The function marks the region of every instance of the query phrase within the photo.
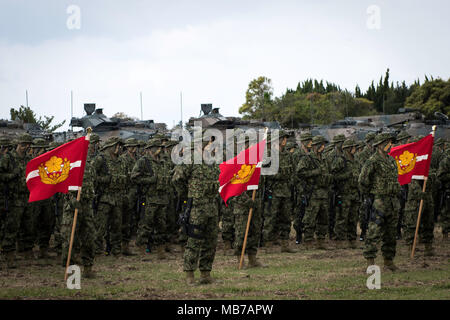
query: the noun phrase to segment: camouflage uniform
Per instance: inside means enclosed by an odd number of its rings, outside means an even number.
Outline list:
[[[423,181],[416,180],[412,180],[408,189],[408,196],[405,208],[405,229],[404,233],[405,243],[409,245],[413,244],[417,221],[420,201],[423,199],[423,205],[419,230],[419,242],[425,244],[426,251],[425,252],[426,255],[433,255],[432,249],[434,225],[434,215],[432,194],[429,190],[422,194]],[[430,175],[427,182],[432,186],[434,178]]]
[[[260,194],[261,187],[256,192],[255,201],[252,200],[252,195],[253,191],[245,191],[240,195],[229,200],[229,203],[233,205],[233,209],[235,225],[236,235],[234,243],[234,254],[238,257],[239,262],[242,250],[248,219],[250,208],[253,208],[251,220],[248,233],[245,252],[247,253],[249,260],[249,267],[264,266],[256,260],[256,256],[260,237],[262,220],[261,219],[261,192]]]
[[[169,197],[167,191],[167,187],[170,182],[169,174],[166,170],[164,164],[161,160],[145,155],[138,160],[133,168],[131,176],[132,182],[140,187],[145,195],[145,211],[144,215],[139,222],[136,243],[136,245],[144,249],[150,241],[156,248],[160,259],[164,258],[163,250],[163,246],[167,240],[166,229],[167,210],[169,203]],[[158,148],[162,145],[159,139],[153,139],[146,145],[146,149],[154,147]]]
[[[369,132],[365,138],[365,146],[362,151],[358,153],[355,157],[355,159],[359,165],[360,172],[367,161],[373,154],[374,152],[373,148],[372,143],[376,135],[375,133]],[[366,213],[369,209],[368,206],[368,202],[363,192],[360,189],[361,199],[360,199],[361,203],[359,211],[359,222],[361,230],[360,241],[364,241],[366,233],[368,224],[366,217]]]
[[[305,199],[309,196],[305,187],[306,181],[299,179],[295,173],[295,190],[297,194],[295,201],[293,213],[294,216],[293,221],[294,221],[293,225],[296,232],[296,243],[299,244],[302,240],[304,229],[302,221],[306,211],[305,204]],[[308,154],[303,148],[299,148],[293,152],[292,156],[294,165],[294,170],[296,170],[298,164],[302,158]],[[309,133],[304,133],[300,135],[301,146],[309,150],[308,145],[312,143],[312,135]],[[304,211],[300,212],[302,205]]]
[[[34,229],[33,231],[40,249],[39,258],[47,258],[48,256],[47,251],[49,246],[49,242],[52,234],[55,221],[55,217],[51,198],[33,202],[29,205],[31,206]],[[34,158],[44,153],[48,146],[47,142],[43,139],[35,139],[31,147],[33,151],[33,158]]]
[[[136,186],[132,183],[130,177],[133,167],[137,160],[136,157],[137,157],[136,153],[131,154],[127,151],[121,155],[120,154],[119,161],[123,164],[126,175],[126,182],[122,189],[122,191],[125,195],[123,202],[122,213],[122,253],[126,255],[132,254],[129,250],[129,243],[131,239],[133,223],[136,219],[137,205],[137,190]],[[129,148],[138,147],[139,145],[137,139],[131,138],[126,140],[125,144],[125,148]]]
[[[29,192],[27,187],[25,174],[26,170],[26,165],[31,158],[26,152],[22,157],[16,150],[12,150],[9,156],[3,156],[1,160],[1,175],[3,181],[9,181],[9,193],[11,196],[9,206],[9,210],[5,217],[4,226],[4,234],[2,244],[2,250],[7,256],[7,265],[14,267],[14,254],[17,243],[19,251],[25,251],[28,258],[33,258],[32,251],[34,245],[33,228],[33,223],[31,207],[28,203]],[[28,134],[22,134],[18,140],[18,144],[25,146],[30,146],[32,142],[32,137]]]
[[[354,159],[351,153],[356,144],[352,139],[348,139],[343,143],[344,156],[336,159],[332,165],[332,174],[338,182],[339,188],[339,194],[342,202],[340,206],[336,208],[336,219],[335,228],[336,240],[341,241],[348,240],[351,247],[355,247],[354,241],[356,238],[357,233],[356,229],[357,227],[358,211],[360,205],[359,200],[358,181],[359,173],[359,165]]]
[[[298,179],[303,182],[304,188],[303,192],[306,196],[307,203],[305,215],[303,219],[304,229],[304,241],[307,246],[314,240],[314,232],[318,241],[318,246],[323,248],[323,241],[327,233],[328,219],[328,202],[329,186],[331,180],[327,161],[323,159],[321,155],[311,151],[310,153],[300,158],[299,162],[296,169]],[[318,148],[322,145],[325,145],[326,141],[322,136],[315,136],[312,141],[313,148]]]
[[[284,148],[279,151],[279,164],[278,173],[274,175],[265,177],[266,189],[271,191],[272,195],[271,203],[269,202],[265,209],[264,216],[264,226],[263,235],[266,246],[269,247],[275,240],[280,239],[282,244],[282,250],[283,252],[285,247],[287,249],[291,226],[292,210],[293,212],[292,204],[290,200],[291,196],[291,191],[294,182],[293,178],[294,166],[291,153]],[[282,139],[287,136],[284,132],[280,132],[279,137],[281,143]]]
[[[432,191],[434,207],[434,218],[437,222],[439,214],[441,216],[440,218],[441,222],[446,219],[445,217],[446,213],[441,207],[444,202],[443,198],[445,195],[444,193],[445,191],[441,182],[440,179],[436,179]],[[435,141],[432,153],[431,161],[430,166],[430,174],[435,174],[436,176],[439,168],[440,163],[445,160],[445,151],[443,151],[443,147],[445,147],[445,142],[441,137]],[[429,187],[427,181],[427,190]]]
[[[393,138],[389,133],[380,133],[374,140],[374,144],[378,149],[371,158],[367,161],[363,167],[359,177],[359,184],[361,189],[368,197],[373,195],[373,206],[372,213],[368,228],[368,232],[363,253],[369,264],[373,264],[377,254],[377,245],[380,240],[382,241],[381,251],[385,260],[385,266],[392,270],[396,269],[393,263],[393,259],[396,253],[396,227],[398,219],[399,202],[397,198],[400,190],[400,186],[397,180],[397,168],[394,159],[387,155],[387,151],[383,151]],[[384,156],[379,153],[384,152]]]
[[[12,145],[9,138],[5,137],[0,137],[0,146],[1,150],[0,157],[0,249],[3,238],[4,232],[4,225],[6,218],[6,216],[11,207],[12,195],[10,191],[10,183],[13,182],[14,177],[11,154]]]
[[[193,273],[198,267],[202,273],[202,279],[207,283],[211,282],[210,273],[215,256],[218,233],[218,213],[217,202],[219,183],[218,184],[219,169],[216,164],[207,164],[203,161],[202,164],[191,164],[176,166],[172,180],[175,185],[186,183],[188,186],[188,198],[192,198],[192,208],[190,214],[190,224],[197,226],[195,232],[200,238],[188,235],[184,256],[184,263],[183,270],[187,273],[188,281],[193,279]]]
[[[63,194],[57,193],[50,198],[51,204],[51,210],[54,214],[53,227],[52,229],[54,238],[54,244],[53,248],[59,256],[61,253],[62,244],[63,240],[61,232],[62,216],[63,216],[64,200]],[[46,151],[50,151],[63,144],[56,142],[51,142],[46,150]]]
[[[447,149],[444,158],[439,165],[437,173],[437,177],[439,180],[445,193],[444,194],[444,204],[441,213],[441,217],[440,222],[442,229],[443,236],[446,240],[448,238],[448,234],[450,231],[450,149]]]
[[[179,227],[177,223],[178,217],[177,207],[178,201],[178,196],[175,187],[170,183],[166,185],[166,189],[169,196],[169,204],[167,209],[166,226],[166,231],[168,239],[166,250],[169,251],[171,250],[169,244],[170,243],[176,242],[178,234]],[[164,143],[164,147],[163,162],[165,167],[164,172],[168,173],[171,176],[173,173],[174,168],[174,164],[171,158],[171,154],[172,148],[179,142],[173,141],[168,141]]]
[[[112,255],[117,255],[121,253],[122,230],[122,219],[123,197],[116,196],[122,194],[122,187],[126,182],[126,170],[124,165],[117,156],[113,156],[108,152],[103,152],[96,156],[93,162],[93,166],[95,181],[95,189],[98,205],[96,220],[97,237],[96,238],[96,252],[101,252],[104,248],[104,240],[109,241]],[[116,137],[111,137],[106,142],[102,149],[115,148],[122,142]]]
[[[70,192],[64,195],[64,205],[61,229],[61,234],[63,239],[62,246],[62,265],[65,266],[66,264],[69,247],[75,208],[78,208],[77,222],[74,237],[71,260],[74,264],[81,263],[85,268],[85,272],[90,271],[94,262],[95,252],[95,241],[96,234],[95,225],[92,207],[92,202],[94,198],[94,183],[95,171],[92,165],[93,163],[92,159],[88,156],[84,172],[81,196],[79,202],[76,200],[77,196],[77,192]]]

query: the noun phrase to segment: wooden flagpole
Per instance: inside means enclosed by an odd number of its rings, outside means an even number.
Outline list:
[[[71,255],[72,250],[75,231],[76,227],[78,212],[78,208],[76,208],[74,214],[73,222],[70,240],[68,253],[65,271],[64,281],[67,281],[68,274],[67,271],[70,265]],[[87,130],[86,140],[90,141],[90,137],[92,130],[89,126]],[[78,190],[76,201],[79,202],[81,198],[81,191],[82,187],[80,186]]]
[[[423,199],[421,199],[419,207],[419,211],[417,221],[414,239],[412,249],[410,258],[413,259],[415,251],[418,233],[420,225],[421,216],[423,207]],[[422,191],[422,193],[425,193],[426,189],[426,186],[428,177],[424,177],[424,183]],[[432,128],[432,135],[434,139],[436,127],[435,124]]]
[[[242,249],[239,266],[239,270],[242,269],[247,240],[248,234],[252,216],[253,208],[250,208],[249,213],[244,240],[243,244]],[[256,195],[256,190],[257,189],[253,190],[252,199],[253,203],[255,201]],[[267,135],[268,129],[266,126],[264,133],[264,140],[268,141],[267,140]]]
[[[242,269],[244,258],[245,251],[246,247],[247,240],[250,224],[251,221],[253,208],[250,208],[249,213],[244,240],[240,259],[239,270]],[[253,203],[255,201],[256,195],[256,190],[253,190],[252,199]]]

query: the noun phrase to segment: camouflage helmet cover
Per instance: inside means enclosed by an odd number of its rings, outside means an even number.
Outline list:
[[[358,142],[357,144],[353,139],[346,139],[343,144],[342,148],[349,148],[351,147],[358,146]]]
[[[17,140],[17,143],[23,143],[32,144],[33,142],[33,140],[30,134],[26,133],[24,133],[20,135]]]
[[[314,136],[312,140],[312,145],[325,144],[328,142],[323,136],[319,135],[318,136]]]
[[[346,138],[345,139],[345,135],[341,134],[337,134],[339,135],[334,136],[332,140],[332,142],[333,144],[338,143],[344,142]]]
[[[102,147],[101,149],[103,150],[110,147],[115,146],[117,144],[122,144],[122,140],[118,137],[114,136],[109,138],[108,139]]]
[[[370,132],[366,134],[365,138],[365,142],[368,143],[372,141],[373,141],[376,136],[376,134],[374,132]]]
[[[376,146],[389,140],[393,140],[395,138],[389,133],[379,133],[374,139],[373,146]]]
[[[48,144],[46,140],[41,138],[38,138],[33,140],[33,143],[31,147],[34,148],[47,148],[48,146]]]
[[[311,133],[309,132],[305,132],[307,133],[302,133],[300,136],[300,141],[308,141],[313,139],[313,137]]]

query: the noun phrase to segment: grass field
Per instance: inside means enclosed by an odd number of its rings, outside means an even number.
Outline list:
[[[410,260],[407,248],[402,241],[398,241],[396,263],[402,272],[384,272],[382,258],[378,257],[375,262],[381,267],[381,290],[368,290],[366,286],[367,275],[364,271],[366,265],[361,249],[338,249],[334,248],[327,250],[306,250],[297,245],[299,252],[292,254],[259,254],[259,258],[269,266],[265,268],[237,270],[237,262],[235,256],[225,256],[219,246],[214,264],[212,275],[218,280],[212,285],[187,286],[184,281],[181,254],[172,254],[170,260],[157,261],[152,253],[148,255],[149,261],[142,261],[139,256],[114,258],[104,256],[96,258],[94,269],[98,272],[96,279],[81,279],[81,290],[68,290],[63,280],[64,268],[56,264],[56,258],[48,261],[38,260],[30,261],[20,260],[18,269],[7,271],[3,268],[0,273],[0,299],[297,299],[450,299],[450,242],[442,242],[441,235],[437,233],[435,243],[436,256],[423,260],[423,246],[418,246],[419,250],[414,260]]]

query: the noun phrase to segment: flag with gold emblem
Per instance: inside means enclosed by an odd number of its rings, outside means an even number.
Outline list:
[[[431,133],[429,135],[416,142],[398,146],[391,149],[389,154],[395,159],[398,171],[398,180],[401,185],[409,184],[412,179],[422,180],[428,176],[431,160],[434,137]]]
[[[260,177],[266,139],[263,139],[262,141],[244,150],[235,157],[226,161],[219,165],[220,170],[219,183],[220,184],[219,193],[227,206],[227,200],[231,197],[236,196],[247,190],[256,190],[258,187]]]
[[[83,178],[89,144],[89,140],[85,137],[81,137],[58,147],[29,161],[26,168],[26,180],[27,186],[30,192],[29,202],[37,201],[49,198],[58,192],[66,193],[70,190],[78,190],[82,185]]]

